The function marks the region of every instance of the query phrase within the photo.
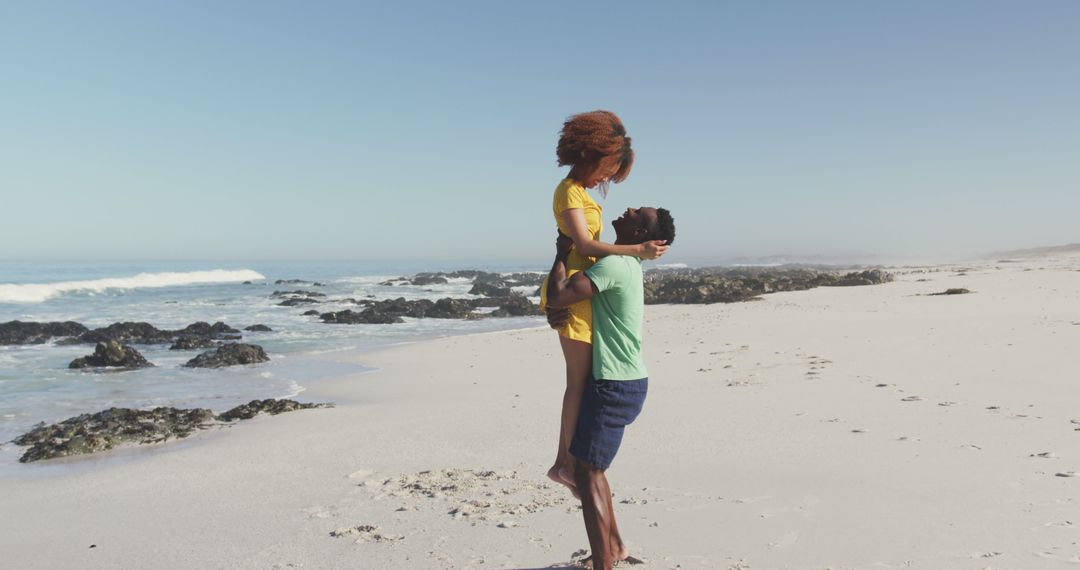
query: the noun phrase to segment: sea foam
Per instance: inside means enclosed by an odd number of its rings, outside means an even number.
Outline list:
[[[182,272],[142,273],[132,276],[80,281],[70,281],[41,284],[0,284],[0,303],[39,303],[66,293],[79,292],[97,293],[112,289],[157,288],[195,284],[218,283],[265,279],[264,275],[252,270],[219,270]]]

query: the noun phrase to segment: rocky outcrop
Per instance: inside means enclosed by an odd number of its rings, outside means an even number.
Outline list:
[[[239,334],[240,331],[222,322],[216,322],[212,325],[205,322],[200,321],[193,323],[182,329],[175,331],[175,334],[179,336],[197,336],[211,338],[226,338],[233,334]]]
[[[272,332],[271,328],[265,325],[261,324],[256,324],[244,328],[245,331],[256,332]]]
[[[120,322],[86,332],[79,336],[66,340],[64,344],[74,344],[99,343],[113,340],[129,344],[162,344],[172,342],[178,333],[167,330],[161,330],[146,322]]]
[[[296,290],[294,291],[275,291],[269,296],[276,297],[302,296],[307,297],[326,297],[326,294],[303,290]]]
[[[22,463],[107,450],[126,442],[141,443],[152,443],[185,437],[214,420],[213,413],[207,409],[179,409],[168,407],[160,407],[152,410],[136,410],[124,408],[113,408],[94,414],[84,414],[56,424],[37,427],[12,441],[17,445],[31,447],[19,458]]]
[[[435,302],[434,306],[429,309],[425,312],[424,316],[431,318],[450,319],[463,319],[471,317],[473,308],[471,304],[468,300],[447,298],[442,298]]]
[[[879,269],[874,269],[860,272],[852,272],[839,276],[836,282],[825,284],[828,286],[858,286],[879,284],[892,281],[891,275]]]
[[[191,350],[213,348],[217,346],[218,342],[212,339],[204,337],[182,337],[170,346],[170,350]]]
[[[362,300],[357,303],[366,306],[362,311],[348,310],[323,313],[319,316],[325,323],[340,324],[390,324],[404,322],[403,317],[456,319],[479,318],[473,311],[474,306],[471,300],[463,299],[444,298],[434,302],[426,299],[413,300],[397,299],[378,301]]]
[[[421,274],[414,277],[411,281],[412,285],[417,286],[444,284],[450,283],[444,276],[425,274]]]
[[[494,311],[489,315],[493,317],[513,317],[542,315],[545,313],[540,310],[539,306],[534,304],[523,295],[515,292],[508,296],[504,302]]]
[[[23,322],[15,320],[0,324],[0,345],[28,345],[45,343],[55,338],[75,337],[86,333],[89,329],[83,325],[74,321],[41,323],[35,322]]]
[[[392,324],[405,322],[401,317],[374,309],[371,307],[359,312],[348,309],[343,311],[322,313],[320,317],[324,323],[335,324]]]
[[[504,298],[509,296],[513,291],[510,287],[495,283],[475,283],[468,292],[470,295],[480,295],[489,297]]]
[[[276,415],[281,413],[303,409],[333,407],[329,404],[309,403],[301,403],[291,400],[263,399],[265,400],[254,400],[231,409],[217,416],[220,421],[233,421],[250,419],[261,413]]]
[[[159,407],[152,410],[138,410],[126,408],[111,408],[95,414],[84,414],[50,425],[42,424],[12,441],[17,445],[30,447],[18,460],[24,463],[67,456],[92,453],[107,450],[126,443],[148,444],[187,437],[197,430],[211,427],[218,422],[229,422],[251,418],[260,413],[276,414],[302,409],[332,407],[332,404],[299,403],[291,400],[254,400],[216,416],[208,409],[179,409],[172,407]]]
[[[292,297],[278,303],[279,306],[295,306],[320,303],[320,301],[314,298],[306,297]]]
[[[133,369],[151,367],[155,366],[133,348],[113,340],[96,344],[95,352],[91,355],[75,359],[69,365],[70,369],[113,367],[114,368]]]
[[[944,291],[935,293],[930,293],[929,296],[953,295],[968,294],[972,292],[968,289],[964,288],[949,288]]]
[[[645,304],[671,303],[687,304],[747,301],[766,293],[803,290],[821,286],[843,286],[884,283],[892,280],[891,274],[878,270],[845,273],[805,268],[782,269],[764,268],[742,269],[705,268],[699,269],[652,271],[645,273]]]
[[[302,316],[307,316],[318,315],[321,313],[317,310],[311,309],[313,310],[309,310],[302,313]]]
[[[203,353],[188,361],[182,366],[193,368],[217,368],[229,366],[252,364],[270,361],[263,348],[257,345],[238,343],[227,343],[215,349]]]
[[[220,340],[235,340],[240,338],[240,331],[222,322],[217,322],[212,325],[205,322],[199,322],[193,323],[182,329],[176,330],[165,330],[159,329],[146,322],[121,322],[84,332],[77,336],[62,340],[61,344],[82,344],[106,342],[112,340],[127,344],[160,344],[171,343],[178,339],[186,337],[199,337]]]

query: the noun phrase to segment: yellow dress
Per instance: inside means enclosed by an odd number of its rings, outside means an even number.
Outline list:
[[[570,231],[563,219],[562,212],[571,209],[583,209],[590,237],[594,240],[599,240],[602,227],[602,209],[588,193],[584,187],[575,181],[568,178],[562,181],[555,190],[553,201],[553,212],[559,229],[563,234],[570,235]],[[588,343],[592,343],[592,312],[591,301],[586,299],[570,306],[571,317],[568,323],[558,331],[560,335],[570,339]],[[574,248],[567,259],[567,277],[589,268],[596,262],[596,258],[583,256]],[[547,279],[541,287],[541,308],[546,305]]]

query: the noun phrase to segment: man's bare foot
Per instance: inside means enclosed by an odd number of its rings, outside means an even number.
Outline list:
[[[558,466],[551,466],[547,473],[547,477],[554,482],[564,485],[569,488],[571,492],[576,499],[580,500],[580,495],[577,490],[576,484],[572,473],[564,467]]]
[[[614,566],[617,567],[629,565],[635,565],[644,564],[645,561],[636,557],[630,556],[627,550],[624,549],[618,553],[614,560]],[[593,568],[592,561],[592,554],[580,560],[576,563],[584,568],[591,569]]]

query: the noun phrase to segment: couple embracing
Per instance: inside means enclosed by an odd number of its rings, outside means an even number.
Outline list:
[[[592,551],[591,562],[593,569],[606,569],[629,556],[616,525],[610,489],[605,474],[621,444],[624,428],[638,416],[644,403],[649,381],[641,353],[644,303],[642,260],[662,256],[674,239],[675,229],[671,214],[663,208],[628,208],[612,225],[617,235],[614,245],[599,241],[602,226],[600,205],[586,191],[595,187],[606,198],[609,183],[625,181],[635,160],[630,140],[620,119],[609,111],[594,111],[573,116],[564,123],[557,148],[558,164],[572,166],[568,175],[556,189],[552,207],[560,233],[556,244],[557,254],[547,280],[540,290],[550,325],[557,330],[566,365],[566,380],[557,459],[546,475],[553,480],[566,486],[581,500],[586,529]]]

